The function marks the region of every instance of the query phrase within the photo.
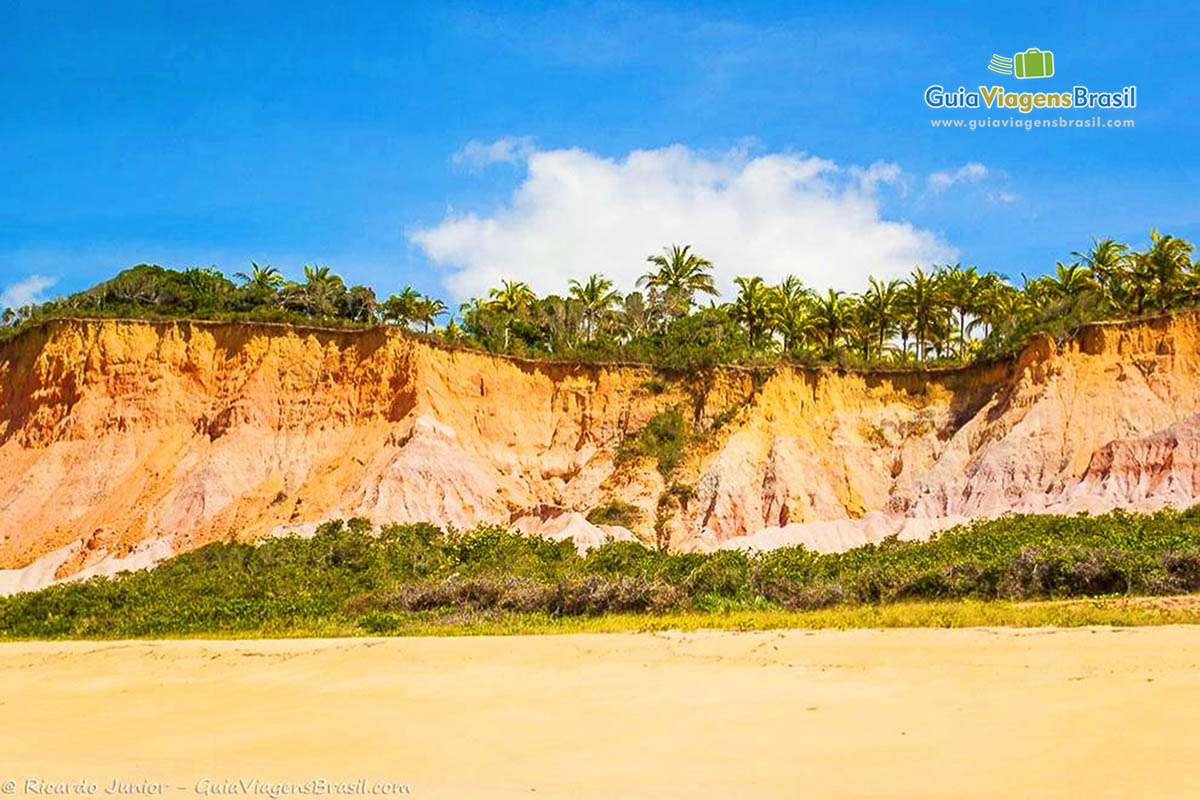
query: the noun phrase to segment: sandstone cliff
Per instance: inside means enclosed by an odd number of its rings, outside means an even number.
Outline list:
[[[962,519],[1018,511],[1076,512],[1191,504],[1200,494],[1200,318],[1192,314],[1089,327],[1061,348],[1043,337],[1008,363],[943,372],[719,369],[693,374],[662,373],[645,367],[544,364],[436,347],[388,330],[338,331],[233,323],[56,320],[0,345],[0,569],[0,588],[29,587],[67,576],[136,567],[215,539],[310,531],[323,519],[359,515],[381,522],[429,521],[458,527],[492,521],[587,543],[612,535],[667,540],[675,548],[764,547],[798,541],[820,549],[839,549],[893,534],[921,536]],[[622,442],[669,409],[678,409],[689,425],[689,447],[668,481],[651,458],[617,458]],[[631,530],[593,526],[579,515],[611,499],[633,504],[642,512]]]

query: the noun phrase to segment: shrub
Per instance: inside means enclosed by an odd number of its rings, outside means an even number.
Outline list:
[[[657,564],[663,556],[660,551],[654,551],[637,542],[609,541],[589,551],[583,559],[583,571],[590,574],[611,575],[628,575],[641,576],[653,574],[657,571]]]
[[[791,580],[783,580],[771,584],[763,595],[766,600],[792,610],[814,610],[839,605],[847,601],[846,591],[840,582],[824,580],[809,584]]]
[[[686,590],[693,596],[711,596],[726,599],[733,599],[746,596],[750,584],[751,562],[749,557],[741,551],[727,550],[713,553],[704,558],[695,569],[691,571],[684,583]]]
[[[1015,598],[1090,596],[1128,592],[1133,582],[1128,563],[1123,565],[1121,553],[1090,548],[1070,547],[1066,548],[1032,547],[1023,550],[1009,562],[1008,569],[1001,582],[1001,590],[1005,596]]]
[[[641,521],[641,511],[634,505],[617,500],[612,500],[606,503],[595,506],[586,514],[587,521],[595,525],[614,525],[631,529]]]
[[[679,409],[674,408],[658,414],[649,421],[646,426],[624,441],[617,450],[616,463],[623,463],[638,457],[651,457],[656,459],[659,471],[664,475],[669,475],[674,469],[682,458],[688,437],[686,423]]]
[[[1167,552],[1162,556],[1161,565],[1169,581],[1169,590],[1179,592],[1193,592],[1200,591],[1200,548]]]
[[[272,635],[311,629],[312,624],[355,625],[376,634],[401,630],[413,614],[486,615],[508,614],[590,615],[616,612],[657,613],[674,609],[716,609],[739,603],[761,603],[786,608],[809,609],[844,603],[886,603],[899,600],[973,597],[1023,599],[1200,591],[1200,525],[1188,514],[1168,511],[1145,515],[1114,513],[1098,517],[1016,516],[962,526],[920,543],[892,538],[842,553],[820,554],[796,546],[752,555],[741,552],[673,553],[630,542],[609,542],[580,557],[572,544],[522,536],[495,525],[448,532],[429,525],[393,525],[374,532],[363,519],[323,524],[312,538],[271,538],[256,546],[232,541],[214,543],[170,559],[155,569],[53,586],[0,599],[0,635],[35,637],[118,637],[266,631]]]
[[[557,605],[552,611],[566,616],[593,615],[612,613],[662,612],[675,607],[679,600],[679,590],[675,587],[642,578],[589,576],[578,580],[567,581],[560,585],[560,592]]]

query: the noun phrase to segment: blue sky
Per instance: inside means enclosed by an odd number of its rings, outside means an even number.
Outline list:
[[[1200,240],[1198,128],[1192,59],[1199,13],[1189,4],[1006,4],[1005,8],[928,3],[905,9],[889,3],[484,4],[432,3],[16,3],[2,37],[0,160],[0,286],[8,299],[77,291],[130,264],[217,265],[232,273],[256,259],[296,276],[305,262],[323,263],[385,295],[407,284],[458,300],[500,274],[522,278],[545,290],[600,266],[623,282],[640,271],[642,254],[670,241],[690,241],[715,257],[723,276],[795,268],[812,283],[852,284],[866,272],[892,272],[912,258],[951,258],[1013,275],[1043,271],[1102,234],[1142,243],[1150,226]],[[1138,108],[1103,115],[1134,119],[1133,130],[932,130],[931,117],[1018,117],[1012,112],[936,112],[924,107],[922,92],[933,82],[951,87],[998,83],[1013,91],[1138,86]],[[1058,75],[1043,81],[1020,81],[987,72],[988,58],[1035,46],[1054,51]]]

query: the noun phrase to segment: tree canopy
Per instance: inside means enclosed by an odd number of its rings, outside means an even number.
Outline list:
[[[367,286],[349,286],[326,265],[305,265],[302,280],[288,280],[279,269],[254,263],[231,279],[214,267],[181,269],[141,264],[89,289],[37,305],[4,310],[3,323],[10,332],[45,318],[103,316],[256,320],[358,326],[388,324],[457,344],[524,356],[584,360],[634,360],[678,368],[784,359],[806,363],[838,363],[850,366],[955,364],[1009,353],[1037,331],[1063,336],[1083,323],[1200,305],[1200,270],[1192,260],[1193,246],[1185,240],[1151,230],[1148,247],[1140,251],[1111,238],[1099,239],[1043,276],[1023,279],[1018,287],[999,274],[960,264],[916,266],[905,279],[868,279],[866,290],[857,294],[808,287],[792,275],[773,285],[753,274],[736,278],[736,296],[721,299],[713,275],[713,264],[686,245],[672,245],[647,258],[650,268],[626,295],[601,273],[568,282],[565,293],[538,296],[527,283],[512,278],[453,310],[444,301],[407,287],[381,301]]]

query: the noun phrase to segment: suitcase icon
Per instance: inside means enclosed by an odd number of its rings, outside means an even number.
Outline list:
[[[1054,60],[1052,51],[1042,51],[1037,48],[1030,48],[1023,53],[1014,54],[1014,76],[1021,79],[1051,77],[1054,73]]]

